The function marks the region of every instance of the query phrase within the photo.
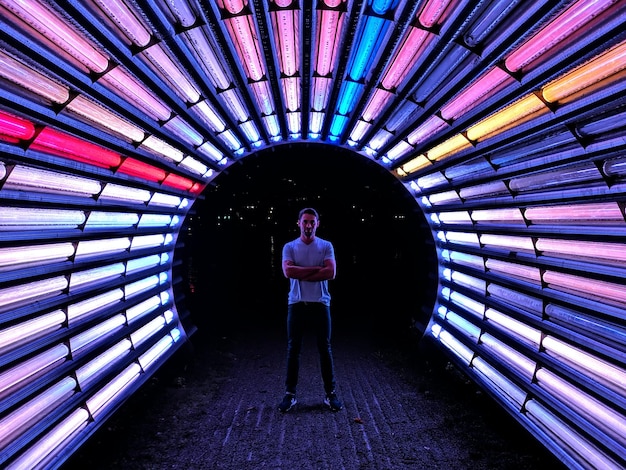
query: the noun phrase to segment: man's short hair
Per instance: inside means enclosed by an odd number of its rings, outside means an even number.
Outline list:
[[[308,207],[310,208],[305,208],[300,211],[299,213],[298,220],[300,220],[304,214],[309,214],[315,216],[319,221],[319,216],[316,210],[312,208]]]

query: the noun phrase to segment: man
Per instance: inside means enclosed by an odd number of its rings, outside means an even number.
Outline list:
[[[290,280],[290,288],[288,296],[287,327],[288,339],[286,387],[286,393],[278,408],[282,412],[287,412],[295,406],[299,367],[299,360],[305,327],[310,324],[315,331],[320,359],[322,377],[325,391],[324,403],[333,411],[339,411],[343,406],[336,393],[333,359],[331,348],[331,327],[330,304],[331,297],[328,290],[328,281],[336,277],[336,265],[333,244],[316,236],[316,231],[319,226],[319,217],[316,209],[306,208],[299,212],[297,224],[300,230],[300,237],[284,245],[282,255],[282,267],[284,275]]]

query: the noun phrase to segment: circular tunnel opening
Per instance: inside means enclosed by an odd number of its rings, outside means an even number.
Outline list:
[[[304,207],[314,207],[321,214],[317,235],[334,243],[337,262],[337,276],[330,284],[334,327],[384,340],[396,341],[402,337],[419,333],[427,323],[435,300],[437,281],[435,245],[423,213],[416,202],[397,178],[377,164],[347,149],[320,144],[290,144],[267,149],[245,158],[218,177],[195,203],[180,234],[184,245],[177,255],[182,261],[184,274],[185,304],[199,333],[218,334],[245,327],[283,328],[289,282],[282,274],[281,259],[283,244],[298,237],[297,214]]]

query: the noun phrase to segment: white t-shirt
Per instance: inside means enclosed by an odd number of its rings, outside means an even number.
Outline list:
[[[334,250],[332,243],[316,236],[312,243],[307,245],[299,238],[285,244],[283,248],[282,257],[283,261],[288,260],[293,261],[296,266],[324,266],[324,261],[328,259],[335,259]],[[326,305],[330,305],[331,296],[328,290],[328,281],[303,281],[295,279],[290,279],[290,290],[288,296],[288,305],[302,301],[313,302],[320,302]]]

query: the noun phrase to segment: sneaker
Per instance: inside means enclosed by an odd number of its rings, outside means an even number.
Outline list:
[[[279,411],[284,413],[289,411],[296,405],[297,401],[294,394],[290,393],[286,393],[282,401],[281,402],[278,407]]]
[[[341,410],[343,407],[342,403],[338,398],[335,392],[328,394],[327,394],[324,400],[324,404],[328,406],[332,411],[337,411]]]

